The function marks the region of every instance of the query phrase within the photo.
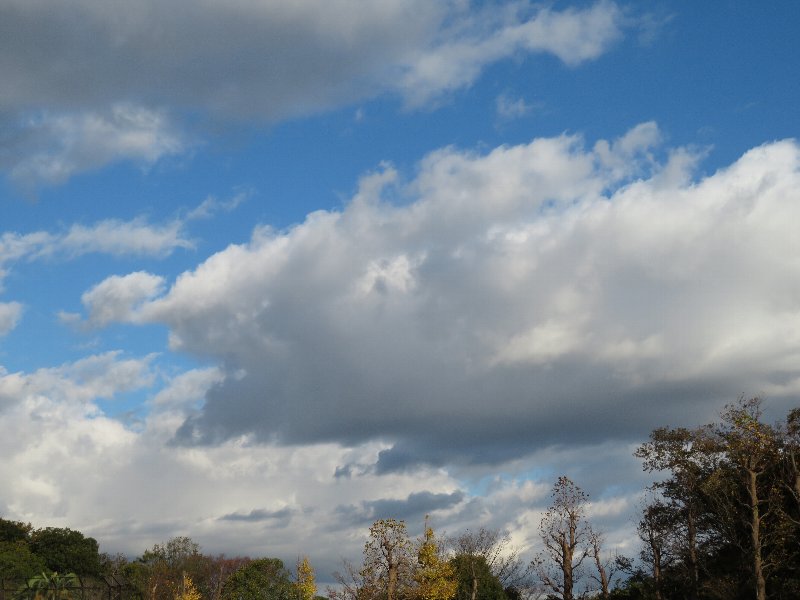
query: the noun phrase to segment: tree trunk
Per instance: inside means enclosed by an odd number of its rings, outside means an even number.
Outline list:
[[[574,584],[573,573],[573,552],[570,546],[564,541],[562,544],[562,552],[563,560],[562,564],[563,582],[563,600],[573,600],[573,588]]]
[[[661,551],[660,547],[652,533],[650,531],[649,538],[653,560],[653,575],[655,590],[655,600],[662,600],[662,594],[661,589],[662,585],[661,562]]]
[[[766,586],[763,571],[760,524],[759,501],[757,483],[757,473],[753,470],[748,470],[748,484],[751,506],[751,539],[753,550],[753,567],[756,586],[756,600],[766,600]]]
[[[387,588],[387,600],[395,600],[395,595],[398,576],[398,568],[397,564],[393,559],[393,555],[391,548],[387,548],[388,583]]]
[[[688,553],[691,581],[691,600],[697,600],[699,593],[699,563],[697,554],[696,541],[697,534],[695,518],[694,507],[690,504],[688,508],[687,521],[687,533]]]

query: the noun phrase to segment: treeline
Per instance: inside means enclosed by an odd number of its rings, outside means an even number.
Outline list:
[[[624,557],[605,547],[604,536],[588,520],[589,498],[569,477],[559,477],[552,490],[551,503],[541,520],[536,555],[525,559],[504,532],[480,529],[445,538],[438,537],[426,519],[423,536],[411,540],[402,520],[380,519],[371,526],[360,563],[344,563],[342,571],[334,574],[336,584],[326,590],[329,600],[575,600],[589,598],[645,600],[800,599],[800,409],[792,410],[780,424],[764,423],[760,399],[742,399],[724,409],[719,422],[695,428],[658,428],[635,452],[646,470],[661,478],[645,493],[637,529],[641,542],[639,557]],[[96,541],[70,529],[47,528],[34,530],[30,525],[0,519],[0,579],[22,581],[31,598],[43,599],[42,589],[57,590],[52,573],[94,576],[117,574],[126,580],[141,600],[313,600],[318,596],[314,571],[307,558],[301,558],[291,571],[277,558],[206,556],[192,539],[182,536],[154,546],[133,560],[99,554]],[[59,592],[49,597],[68,598]]]
[[[213,556],[202,553],[198,544],[188,537],[176,537],[163,544],[157,544],[132,561],[120,554],[113,556],[99,552],[97,541],[69,528],[47,528],[34,530],[29,524],[0,519],[0,578],[7,592],[10,583],[17,599],[64,600],[81,597],[80,588],[85,582],[111,576],[126,586],[128,595],[145,600],[244,600],[262,598],[273,600],[314,600],[317,591],[314,572],[307,557],[299,558],[294,572],[290,572],[279,558],[261,558]]]

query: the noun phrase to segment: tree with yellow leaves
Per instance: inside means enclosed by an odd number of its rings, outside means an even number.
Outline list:
[[[420,540],[417,555],[417,567],[414,574],[414,579],[416,583],[415,596],[418,600],[451,600],[455,595],[458,585],[455,575],[455,568],[443,555],[441,543],[436,539],[433,529],[429,525],[426,515],[424,537]]]
[[[175,600],[202,600],[202,596],[194,584],[190,576],[184,572],[183,575],[181,584],[176,588],[174,596]]]
[[[298,600],[314,600],[317,590],[314,570],[309,560],[308,556],[303,556],[302,559],[298,558],[296,570],[296,580],[295,584],[298,594]]]

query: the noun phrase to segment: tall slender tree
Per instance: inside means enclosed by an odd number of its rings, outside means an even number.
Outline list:
[[[754,581],[756,600],[766,600],[766,586],[765,571],[770,565],[765,559],[765,548],[768,532],[765,528],[771,509],[768,502],[771,494],[770,486],[763,486],[763,479],[770,469],[777,463],[778,453],[778,440],[774,428],[762,422],[762,402],[760,398],[739,399],[736,404],[727,406],[722,415],[722,422],[715,430],[727,465],[731,466],[731,472],[738,476],[741,487],[744,491],[746,520],[750,541],[749,552]]]
[[[540,523],[540,534],[545,549],[534,557],[533,565],[537,574],[544,587],[563,600],[574,600],[581,573],[580,568],[584,561],[591,553],[590,540],[592,533],[585,514],[588,497],[581,489],[566,476],[560,476],[553,488],[551,504]]]
[[[298,600],[314,600],[317,590],[314,570],[307,555],[297,559],[295,588],[296,587],[298,594]]]
[[[643,443],[634,454],[643,461],[643,469],[648,472],[663,472],[671,475],[653,485],[670,502],[665,505],[674,512],[677,533],[683,542],[679,545],[688,573],[687,597],[691,600],[699,598],[701,569],[699,543],[704,525],[702,521],[705,510],[704,484],[714,470],[716,454],[710,451],[712,446],[706,429],[663,428],[652,431],[649,442]]]
[[[417,546],[417,562],[413,577],[416,585],[414,595],[417,600],[452,600],[455,596],[458,584],[455,575],[455,568],[444,555],[443,545],[436,537],[433,529],[430,525],[428,516],[425,517],[424,533]]]

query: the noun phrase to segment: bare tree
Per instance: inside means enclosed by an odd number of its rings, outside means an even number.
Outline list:
[[[540,525],[540,533],[544,547],[543,551],[537,554],[532,563],[535,570],[544,587],[564,600],[574,600],[580,574],[580,568],[585,559],[591,555],[591,542],[592,532],[585,517],[585,510],[588,500],[587,495],[566,476],[561,476],[555,484],[552,493],[553,502],[542,519]]]
[[[603,533],[595,531],[589,527],[588,541],[589,553],[595,565],[594,573],[590,576],[597,584],[600,597],[606,600],[610,599],[610,586],[617,572],[622,570],[623,566],[629,566],[630,560],[617,554],[609,555],[604,553],[605,538]]]
[[[327,596],[330,600],[360,600],[365,598],[366,585],[364,580],[357,567],[347,560],[343,560],[343,571],[337,571],[333,573],[333,577],[337,584],[337,588],[329,586],[326,588]]]

